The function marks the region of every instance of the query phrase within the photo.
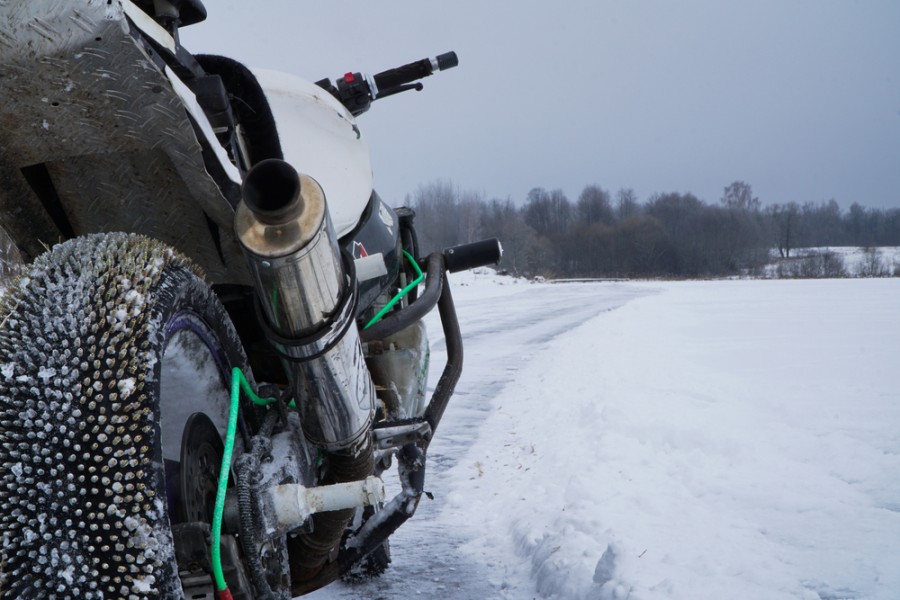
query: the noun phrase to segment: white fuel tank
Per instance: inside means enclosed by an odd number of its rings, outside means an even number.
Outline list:
[[[299,172],[312,177],[322,186],[337,237],[343,236],[355,227],[367,205],[373,189],[373,176],[368,146],[353,117],[345,107],[326,91],[312,83],[292,75],[264,69],[252,69],[264,91],[274,116],[285,160]]]

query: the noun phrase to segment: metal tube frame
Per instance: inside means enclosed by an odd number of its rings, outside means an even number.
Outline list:
[[[429,423],[433,435],[448,405],[462,372],[463,358],[462,337],[442,255],[435,253],[428,257],[428,277],[425,291],[415,303],[394,315],[389,330],[395,327],[399,330],[428,313],[434,306],[438,306],[447,352],[447,361],[422,418],[382,423],[375,427],[387,427],[418,422]],[[429,436],[417,443],[409,443],[402,447],[397,454],[399,474],[402,488],[398,494],[379,511],[378,518],[369,520],[343,544],[338,559],[338,565],[341,572],[345,572],[366,555],[376,549],[415,513],[424,488],[427,449],[433,437]],[[420,304],[415,313],[409,311]]]

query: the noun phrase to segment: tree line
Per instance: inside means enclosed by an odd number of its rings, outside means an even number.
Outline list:
[[[738,180],[727,186],[717,203],[706,203],[690,193],[657,193],[641,202],[632,189],[621,189],[612,194],[598,185],[587,185],[573,203],[561,190],[532,189],[520,205],[510,198],[486,200],[480,193],[459,190],[450,181],[436,181],[419,187],[406,201],[415,211],[422,251],[432,251],[488,237],[499,237],[505,249],[501,267],[517,275],[564,277],[632,277],[651,276],[704,277],[756,272],[769,262],[773,251],[788,259],[797,248],[828,246],[900,246],[900,209],[869,209],[855,203],[844,212],[835,200],[821,203],[762,205],[749,184]]]

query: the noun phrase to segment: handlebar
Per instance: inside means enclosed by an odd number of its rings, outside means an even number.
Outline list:
[[[502,256],[502,247],[498,239],[493,238],[445,249],[442,253],[447,271],[453,273],[478,267],[498,264]]]
[[[428,76],[437,71],[444,70],[458,66],[458,58],[455,52],[450,51],[433,58],[425,58],[402,66],[377,73],[373,78],[378,90],[385,92],[398,87],[403,86]]]
[[[416,81],[436,72],[458,66],[458,58],[455,52],[450,51],[433,58],[426,58],[378,73],[370,78],[358,73],[348,72],[334,84],[327,78],[315,83],[335,96],[355,117],[367,111],[372,101],[410,90],[420,91],[424,86]]]

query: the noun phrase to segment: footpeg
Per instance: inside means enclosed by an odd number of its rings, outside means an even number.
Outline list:
[[[373,433],[376,449],[383,450],[403,446],[409,443],[414,443],[424,440],[430,440],[432,433],[432,429],[427,421],[419,421],[400,425],[373,428]]]

